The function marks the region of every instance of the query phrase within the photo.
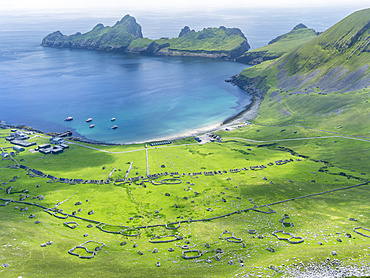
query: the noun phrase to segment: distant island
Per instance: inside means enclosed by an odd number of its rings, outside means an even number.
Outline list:
[[[98,24],[90,31],[84,34],[78,33],[68,36],[63,34],[59,31],[54,32],[46,36],[42,41],[41,45],[49,47],[64,48],[86,49],[132,53],[151,55],[168,56],[191,56],[217,58],[232,60],[238,58],[251,48],[248,41],[239,28],[227,28],[222,26],[218,28],[205,28],[201,31],[195,31],[186,26],[181,30],[177,38],[162,38],[155,40],[143,37],[141,26],[137,23],[135,18],[129,15],[126,15],[112,27],[107,27],[102,24]]]

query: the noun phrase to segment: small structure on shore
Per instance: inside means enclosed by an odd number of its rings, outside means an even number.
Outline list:
[[[49,139],[50,144],[59,145],[65,143],[65,139],[61,137],[53,137]]]
[[[152,146],[156,146],[163,145],[172,144],[172,141],[165,140],[167,141],[153,142],[149,144]]]
[[[37,144],[35,143],[37,142],[30,142],[22,140],[16,139],[13,140],[9,142],[12,144],[17,145],[24,147],[29,147]]]

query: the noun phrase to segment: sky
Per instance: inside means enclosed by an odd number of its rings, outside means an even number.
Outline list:
[[[109,9],[122,8],[134,10],[172,10],[176,9],[183,10],[194,10],[207,9],[207,10],[228,8],[233,7],[247,8],[270,7],[314,7],[331,6],[336,7],[341,6],[358,6],[364,8],[369,7],[369,0],[257,0],[194,0],[119,0],[0,0],[0,12],[13,11],[48,12],[57,12],[74,11],[94,9]]]

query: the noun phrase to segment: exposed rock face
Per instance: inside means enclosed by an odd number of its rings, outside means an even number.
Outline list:
[[[189,30],[191,29],[187,26],[185,26],[180,32],[178,37],[181,37],[185,35],[190,32],[194,32],[194,30]]]
[[[370,83],[370,76],[366,75],[366,72],[369,66],[370,65],[365,65],[353,72],[349,72],[343,67],[339,67],[331,69],[331,70],[316,82],[312,84],[307,87],[304,85],[312,81],[316,76],[320,74],[321,70],[319,69],[315,71],[305,75],[298,75],[288,76],[287,72],[283,70],[278,73],[277,78],[278,82],[277,87],[282,90],[297,90],[291,94],[308,93],[315,90],[313,89],[319,87],[324,91],[330,91],[334,92],[345,91],[352,91],[361,89],[368,86]]]
[[[169,43],[159,44],[158,42],[154,41],[148,46],[148,47],[145,51],[145,53],[150,54],[155,54],[159,52],[161,50],[165,48],[167,48],[171,45]]]
[[[366,52],[370,52],[370,36],[365,34],[365,33],[369,34],[370,30],[370,20],[360,28],[358,31],[353,34],[352,33],[350,38],[346,40],[342,39],[338,40],[331,45],[339,51],[344,52],[348,49],[354,46],[356,42],[360,40],[364,41],[364,43],[358,46],[358,48],[354,51]]]
[[[126,26],[126,29],[128,33],[136,37],[143,38],[142,30],[140,25],[137,23],[135,18],[128,15],[127,15],[115,24],[118,25],[122,24]]]
[[[300,23],[294,27],[293,30],[304,29],[305,28],[309,28],[307,26],[301,23]]]
[[[266,93],[270,88],[266,83],[266,78],[257,76],[256,78],[247,78],[240,75],[237,75],[230,78],[232,79],[226,81],[231,83],[239,87],[244,90],[248,93],[253,97],[252,103],[245,107],[245,110],[225,120],[222,124],[226,124],[238,121],[247,121],[252,120],[256,118],[258,114],[258,110],[260,105],[263,100]]]
[[[279,71],[277,75],[278,82],[277,87],[280,89],[293,91],[294,94],[312,92],[317,86],[324,92],[344,92],[358,90],[367,87],[370,83],[369,65],[370,37],[370,8],[354,13],[333,26],[319,36],[309,42],[289,55],[286,59],[281,61],[278,66]]]

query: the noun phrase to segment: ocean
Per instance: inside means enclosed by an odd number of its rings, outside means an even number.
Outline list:
[[[89,31],[98,23],[111,26],[128,12],[134,16],[143,29],[144,38],[175,37],[185,25],[196,30],[217,26],[238,27],[243,31],[253,49],[265,45],[273,38],[287,32],[300,22],[317,31],[323,31],[352,11],[347,9],[329,10],[314,13],[307,10],[257,10],[253,12],[236,10],[185,14],[178,12],[168,14],[122,11],[104,11],[102,16],[96,11],[89,14],[44,14],[2,15],[0,21],[0,120],[10,124],[25,125],[48,132],[60,132],[72,129],[76,135],[95,141],[114,143],[125,143],[147,141],[175,137],[219,124],[225,119],[239,112],[250,102],[251,96],[240,89],[224,81],[231,76],[239,73],[248,66],[239,63],[213,59],[185,57],[152,57],[85,50],[57,49],[39,46],[43,37],[57,29],[66,34]],[[67,116],[74,117],[73,121],[64,121]],[[118,125],[117,130],[110,129],[114,125]],[[89,123],[85,121],[89,118],[94,119]],[[95,124],[95,128],[89,128],[90,124]]]

